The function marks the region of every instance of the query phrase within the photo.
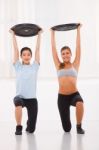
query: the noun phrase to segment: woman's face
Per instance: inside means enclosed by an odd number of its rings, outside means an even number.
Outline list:
[[[22,57],[22,62],[25,64],[30,64],[30,61],[32,56],[29,50],[25,50],[22,52],[21,59]]]
[[[64,49],[63,51],[62,49],[61,56],[63,60],[63,62],[67,63],[71,61],[71,54],[70,50],[66,49]]]

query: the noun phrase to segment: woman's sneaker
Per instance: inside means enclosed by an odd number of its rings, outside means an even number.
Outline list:
[[[77,133],[80,134],[84,134],[86,132],[81,128],[81,124],[80,124],[76,126],[77,130]]]

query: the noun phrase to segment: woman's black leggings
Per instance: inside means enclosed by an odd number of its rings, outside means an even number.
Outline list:
[[[27,123],[27,127],[29,131],[34,132],[36,127],[37,116],[38,110],[38,103],[36,98],[31,99],[27,99],[21,98],[18,96],[17,95],[14,99],[14,101],[15,107],[19,106],[26,107],[27,108],[28,118]]]
[[[62,126],[65,132],[69,132],[71,129],[70,112],[70,106],[73,105],[71,106],[76,106],[76,104],[79,100],[79,102],[83,102],[83,100],[80,95],[79,92],[75,92],[75,93],[68,95],[58,94],[58,107],[59,111],[62,124]]]

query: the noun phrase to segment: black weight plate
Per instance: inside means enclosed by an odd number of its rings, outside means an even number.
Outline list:
[[[29,23],[24,23],[22,24],[18,24],[14,26],[11,28],[15,33],[16,35],[26,37],[34,36],[38,34],[38,33],[41,29],[38,25]]]
[[[64,24],[53,26],[51,29],[58,31],[66,31],[70,30],[77,29],[77,27],[81,24],[77,23],[70,23],[68,24]]]

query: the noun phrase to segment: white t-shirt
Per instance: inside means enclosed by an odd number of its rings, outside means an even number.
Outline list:
[[[14,66],[16,73],[16,95],[19,96],[20,96],[26,99],[35,98],[36,98],[36,93],[37,77],[37,73],[39,68],[39,64],[35,61],[34,60],[33,64],[29,65],[24,65],[20,63],[22,62],[18,61],[14,64]]]

